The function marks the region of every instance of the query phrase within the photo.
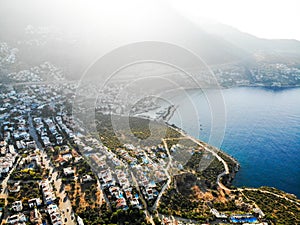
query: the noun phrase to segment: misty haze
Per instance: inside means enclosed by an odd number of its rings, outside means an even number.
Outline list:
[[[0,224],[64,225],[137,224],[161,225],[172,224],[300,224],[300,153],[300,61],[299,2],[295,0],[278,1],[198,0],[111,1],[93,0],[0,0],[0,211]]]

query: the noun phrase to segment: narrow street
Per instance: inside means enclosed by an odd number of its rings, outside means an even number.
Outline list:
[[[225,175],[230,173],[228,165],[223,158],[219,156],[216,152],[208,148],[200,142],[200,141],[193,137],[183,132],[182,130],[172,127],[174,129],[182,135],[184,136],[205,149],[205,150],[209,152],[214,156],[223,164],[224,168],[224,172],[218,175],[217,182],[218,186],[222,189],[228,191],[230,191],[230,189],[229,189],[223,185],[220,181],[220,178]]]
[[[0,194],[0,198],[5,199],[5,204],[7,204],[7,196],[8,198],[7,185],[8,181],[10,178],[11,173],[15,170],[21,160],[21,158],[19,158],[13,167],[10,171],[7,176],[1,183],[1,187],[2,189]]]
[[[145,211],[144,211],[146,215],[146,216],[149,220],[152,225],[156,225],[155,224],[151,215],[148,210],[148,206],[147,203],[142,194],[138,183],[133,173],[134,172],[130,172],[130,173],[132,177],[133,182],[139,194],[141,200],[145,209]]]
[[[21,160],[21,158],[19,158],[16,163],[15,163],[13,167],[9,172],[5,179],[1,182],[2,188],[1,195],[5,195],[6,191],[7,191],[6,188],[7,190],[7,185],[8,181],[10,178],[11,173],[15,170]]]
[[[264,190],[262,190],[255,188],[238,188],[238,191],[243,192],[245,190],[252,191],[256,191],[264,193],[271,194],[279,198],[282,198],[286,200],[291,202],[292,203],[296,204],[300,206],[300,202],[299,201],[295,201],[291,199],[281,195],[268,191]]]
[[[63,221],[65,225],[73,225],[77,224],[75,216],[73,212],[71,203],[69,199],[66,194],[64,188],[61,192],[62,179],[58,177],[58,173],[53,166],[51,162],[43,148],[41,143],[40,143],[35,129],[33,125],[32,118],[30,114],[28,114],[29,120],[28,118],[29,124],[29,130],[30,134],[33,138],[35,141],[37,146],[41,151],[42,157],[45,164],[45,168],[48,168],[51,177],[51,181],[54,181],[54,183],[56,191],[56,196],[60,198],[59,205],[58,205],[61,212],[62,220]]]
[[[58,172],[56,171],[52,173],[52,179],[54,182],[54,183],[56,190],[56,196],[60,199],[59,203],[59,207],[61,211],[64,224],[67,225],[73,225],[77,224],[76,221],[76,219],[73,212],[71,203],[64,189],[61,191],[60,191],[62,183],[62,182],[61,178],[58,178]]]
[[[171,185],[172,178],[169,173],[168,171],[172,163],[172,157],[169,150],[165,139],[162,139],[164,146],[167,152],[169,161],[167,166],[164,170],[165,174],[166,172],[167,177],[167,181],[165,185],[164,185],[157,198],[153,206],[153,210],[156,210],[159,205],[160,201],[160,200],[162,196],[166,190],[168,187],[169,189],[170,183]]]
[[[43,151],[43,147],[41,143],[40,143],[35,129],[33,124],[32,117],[30,113],[28,113],[28,118],[29,128],[29,132],[31,136],[34,140],[35,141],[38,148],[39,149],[42,151]]]

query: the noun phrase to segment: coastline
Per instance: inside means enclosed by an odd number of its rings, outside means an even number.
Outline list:
[[[232,156],[225,152],[198,139],[193,137],[185,132],[185,131],[178,127],[174,124],[170,124],[167,122],[165,123],[171,128],[182,134],[184,136],[190,139],[196,143],[204,147],[206,150],[212,152],[210,153],[215,153],[214,156],[218,158],[217,159],[223,163],[224,167],[224,172],[218,175],[217,179],[217,183],[220,188],[225,190],[228,191],[233,191],[234,189],[232,190],[227,187],[231,186],[236,174],[239,170],[240,169],[240,165],[238,161]],[[222,183],[226,180],[226,184]],[[226,159],[223,158],[228,158]],[[233,164],[234,166],[231,165]]]
[[[241,166],[237,159],[230,155],[226,152],[220,149],[206,143],[190,135],[185,131],[179,127],[178,127],[174,124],[169,124],[168,122],[165,122],[170,128],[174,129],[179,132],[184,136],[193,140],[196,142],[200,143],[206,147],[210,148],[221,158],[228,164],[229,162],[227,161],[223,158],[221,157],[225,157],[228,159],[232,162],[234,166],[230,168],[229,166],[228,171],[227,173],[226,169],[225,167],[225,171],[218,175],[217,179],[217,183],[221,189],[231,192],[232,191],[241,191],[246,190],[259,191],[263,188],[272,188],[276,190],[278,190],[286,194],[293,196],[297,199],[300,199],[295,194],[284,191],[281,190],[275,187],[266,186],[262,186],[257,188],[251,187],[234,187],[233,188],[232,183]],[[276,193],[268,191],[261,191],[267,193],[270,193],[278,197]],[[300,205],[300,203],[299,202],[295,203]],[[285,198],[286,200],[286,197],[282,197]]]
[[[288,193],[292,193],[299,197],[298,180],[294,178],[299,174],[299,170],[295,165],[295,160],[299,159],[299,155],[295,155],[300,142],[298,138],[299,122],[299,108],[297,105],[300,88],[296,87],[285,89],[265,89],[265,87],[246,88],[240,87],[227,90],[220,90],[224,96],[228,110],[227,134],[222,145],[221,150],[233,156],[239,161],[241,168],[233,181],[233,186],[240,187],[244,186],[258,188],[262,186],[268,186],[283,190]],[[201,103],[206,104],[204,96],[202,100],[202,96],[201,89],[185,93],[188,97],[173,97],[173,104],[179,104],[180,113],[187,117],[184,121],[184,128],[177,116],[179,111],[175,113],[173,118],[168,121],[171,125],[173,123],[185,129],[188,133],[201,140],[208,141],[210,125],[209,117],[206,113],[206,105],[202,107]],[[198,124],[192,123],[198,118],[189,118],[189,110],[185,102],[189,97],[193,101],[199,101],[199,111],[203,116],[199,121],[202,126],[198,128]],[[281,159],[288,162],[288,164],[281,163]],[[277,178],[281,179],[281,182],[277,182]],[[243,100],[248,99],[249,103]],[[253,143],[251,145],[247,144],[249,142]],[[289,173],[289,177],[284,175]],[[290,152],[288,155],[284,152]],[[267,159],[266,163],[264,159]]]
[[[289,193],[273,187],[266,186],[262,186],[257,188],[249,187],[235,187],[231,186],[236,174],[239,170],[240,166],[239,162],[232,156],[222,150],[208,144],[189,135],[185,131],[173,124],[171,125],[166,122],[167,125],[173,129],[179,132],[184,136],[188,138],[205,147],[205,150],[209,151],[209,147],[215,153],[218,160],[222,162],[224,166],[224,172],[220,173],[217,177],[216,183],[220,189],[226,193],[240,193],[244,196],[247,196],[244,194],[250,192],[257,193],[262,196],[268,196],[272,198],[277,198],[283,200],[300,207],[300,200],[295,194]],[[256,210],[260,211],[263,217],[265,217],[265,207],[263,207],[255,201],[253,201],[254,206],[255,204]],[[229,166],[230,162],[235,166],[231,167]],[[224,157],[228,159],[229,161],[225,161]]]
[[[216,89],[222,90],[238,88],[260,88],[264,89],[277,91],[289,89],[293,89],[300,88],[300,83],[299,85],[295,85],[279,86],[261,85],[245,85],[227,86],[229,87],[219,85],[218,87],[204,87],[206,88],[199,87],[183,88],[188,91],[193,90],[218,90]]]

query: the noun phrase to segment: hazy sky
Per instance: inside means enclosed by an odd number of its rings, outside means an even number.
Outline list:
[[[299,11],[300,7],[300,0],[167,0],[163,1],[159,0],[85,0],[27,0],[26,2],[19,0],[0,0],[0,22],[4,19],[9,22],[7,24],[13,28],[24,19],[32,17],[35,21],[49,19],[61,23],[65,23],[69,26],[76,26],[81,23],[88,21],[90,27],[96,22],[101,23],[101,28],[105,27],[109,30],[116,29],[119,35],[130,30],[138,28],[138,32],[143,32],[143,29],[151,27],[155,29],[162,23],[166,24],[169,23],[175,26],[177,22],[168,21],[168,12],[174,10],[182,16],[197,24],[203,22],[203,17],[235,27],[242,31],[264,38],[281,38],[296,39],[300,40],[300,15]],[[9,15],[15,13],[12,17]]]
[[[128,43],[150,40],[169,42],[191,49],[198,48],[204,51],[208,45],[203,42],[201,47],[198,40],[206,40],[207,36],[206,32],[210,32],[209,26],[201,26],[204,17],[233,27],[253,35],[264,38],[275,38],[300,39],[300,12],[300,0],[173,0],[25,0],[0,0],[0,39],[6,40],[27,38],[23,31],[29,24],[35,27],[54,27],[65,36],[91,47],[87,51],[97,51],[96,44],[105,52]],[[212,26],[212,28],[220,29],[218,35],[222,36],[222,27],[226,30],[226,26]]]
[[[230,25],[242,31],[264,38],[281,38],[296,39],[300,40],[300,0],[168,0],[171,5],[180,13],[197,23],[197,22],[201,21],[200,17],[204,17],[221,22],[225,24]]]

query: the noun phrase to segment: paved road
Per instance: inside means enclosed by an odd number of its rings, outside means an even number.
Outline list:
[[[130,172],[130,173],[132,177],[133,182],[139,194],[139,196],[142,202],[145,209],[144,211],[146,216],[149,220],[149,221],[152,225],[156,225],[155,224],[151,215],[148,210],[148,208],[147,203],[142,194],[140,188],[136,179],[133,173],[134,172]]]
[[[218,175],[217,179],[217,183],[220,188],[227,191],[231,191],[227,187],[220,182],[221,177],[225,175],[230,173],[228,165],[225,160],[214,151],[215,150],[210,149],[205,145],[195,138],[187,134],[181,130],[173,127],[170,128],[172,128],[179,132],[179,133],[192,141],[202,147],[207,151],[211,153],[214,156],[223,164],[224,168],[224,172]]]
[[[166,172],[167,178],[167,182],[163,187],[156,200],[153,206],[153,210],[156,210],[159,205],[161,198],[164,193],[169,186],[170,186],[172,179],[168,171],[172,163],[172,158],[169,151],[167,144],[165,139],[162,140],[165,148],[167,152],[169,161],[167,166],[164,170],[165,174]]]
[[[211,153],[221,162],[222,162],[225,169],[223,173],[219,174],[217,178],[217,183],[220,188],[226,191],[233,191],[221,183],[221,177],[225,175],[230,173],[228,166],[228,164],[214,151],[208,148],[199,141],[193,137],[190,136],[183,132],[182,130],[174,128],[176,130],[182,134],[183,135],[187,137],[191,140],[203,147],[205,150]],[[277,197],[282,198],[286,200],[296,204],[300,206],[300,202],[292,200],[292,199],[286,197],[269,191],[257,189],[255,188],[238,188],[237,190],[241,192],[242,192],[245,190],[255,191],[259,191],[263,193],[266,193],[271,194]],[[256,203],[255,202],[255,206],[258,208],[259,208]]]
[[[49,169],[49,172],[51,176],[51,181],[53,179],[56,190],[56,196],[60,198],[59,206],[60,210],[62,213],[62,218],[65,225],[73,225],[78,224],[74,221],[72,221],[72,215],[74,219],[75,217],[73,213],[72,206],[70,200],[68,199],[65,201],[63,201],[66,196],[66,194],[64,190],[60,193],[60,188],[62,184],[62,182],[61,178],[58,178],[58,172],[53,170],[55,169],[47,156],[47,155],[45,151],[44,152],[42,146],[38,139],[35,129],[33,125],[31,117],[29,113],[29,125],[30,133],[35,141],[37,145],[40,149],[41,151],[41,155],[43,158],[43,162],[45,163],[45,167]],[[67,222],[65,222],[65,217],[67,220]]]
[[[4,202],[5,200],[5,205],[7,205],[7,199],[8,195],[7,186],[8,181],[10,178],[11,173],[15,170],[19,163],[21,159],[20,157],[18,160],[10,171],[7,176],[1,183],[2,187],[2,192],[1,190],[0,197],[1,199],[5,199]],[[3,219],[1,224],[5,223]]]
[[[229,168],[227,163],[214,151],[210,149],[206,146],[204,145],[198,140],[193,137],[188,135],[181,130],[173,127],[171,127],[180,133],[183,137],[178,139],[189,139],[195,143],[202,147],[213,155],[223,164],[224,168],[224,172],[218,175],[217,179],[217,183],[220,188],[226,191],[232,191],[220,182],[221,178],[221,177],[225,175],[225,174],[229,174]],[[172,163],[172,158],[169,152],[168,146],[167,145],[166,140],[169,140],[169,137],[168,139],[164,139],[162,140],[166,150],[168,154],[169,160],[168,165],[165,171],[168,177],[167,183],[164,186],[158,196],[154,204],[153,209],[156,209],[159,205],[160,200],[162,196],[165,191],[169,186],[171,182],[171,177],[168,172],[168,170]]]
[[[2,184],[2,188],[1,195],[6,195],[7,184],[9,179],[10,179],[10,177],[11,173],[15,170],[21,160],[21,157],[20,157],[9,172],[6,177],[1,183]]]
[[[61,209],[63,221],[65,225],[75,225],[77,224],[75,219],[76,219],[73,212],[71,203],[64,189],[61,192],[60,189],[62,184],[63,186],[61,178],[58,178],[58,172],[56,171],[52,173],[52,179],[54,180],[54,184],[56,189],[56,196],[60,198],[59,205],[60,211]],[[67,222],[65,222],[65,219],[67,219]],[[73,221],[72,219],[73,217]]]
[[[38,148],[42,151],[43,151],[43,147],[42,145],[39,141],[36,130],[33,124],[33,120],[31,115],[32,114],[28,113],[28,118],[29,128],[29,132],[31,136],[35,141]]]
[[[76,221],[72,221],[71,217],[73,216],[74,219],[76,219],[74,215],[73,214],[72,206],[70,200],[69,201],[68,197],[66,201],[63,200],[66,198],[66,194],[64,189],[60,192],[61,187],[62,183],[62,179],[58,177],[58,172],[56,171],[54,171],[54,169],[49,159],[46,157],[47,155],[44,151],[42,154],[43,160],[47,169],[48,167],[50,171],[49,172],[51,177],[51,181],[54,181],[54,185],[56,190],[56,196],[60,198],[59,205],[58,205],[61,212],[62,218],[62,219],[65,225],[73,225],[77,224]],[[65,218],[67,218],[67,222],[64,222],[65,220]],[[68,208],[68,212],[67,210]]]

